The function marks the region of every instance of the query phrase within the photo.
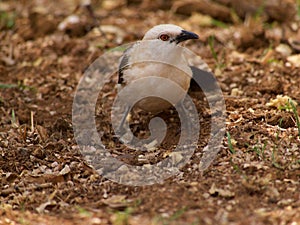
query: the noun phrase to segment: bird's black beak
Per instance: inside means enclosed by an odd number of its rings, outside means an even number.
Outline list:
[[[184,41],[191,39],[198,39],[199,37],[198,35],[192,32],[186,31],[187,30],[182,30],[180,34],[177,36],[176,36],[175,40],[177,44]]]

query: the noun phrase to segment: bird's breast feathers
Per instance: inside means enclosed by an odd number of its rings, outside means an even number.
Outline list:
[[[169,98],[173,104],[175,104],[183,99],[189,88],[192,75],[192,71],[185,58],[183,53],[184,49],[173,44],[168,44],[155,41],[143,41],[135,45],[125,53],[124,57],[126,57],[126,65],[122,71],[122,81],[124,86],[133,83],[138,84],[138,88],[135,88],[132,92],[132,94],[139,94],[143,96],[146,93],[153,93],[152,96],[156,96],[160,94]],[[140,102],[139,107],[148,111],[158,111],[165,108],[169,108],[170,104],[163,101],[157,100],[157,98],[149,97]],[[160,83],[155,79],[151,80],[151,77],[162,78]],[[144,78],[150,78],[150,79],[142,79]]]
[[[165,78],[169,79],[175,82],[185,89],[188,89],[190,80],[192,76],[192,72],[183,54],[184,48],[176,46],[175,44],[162,43],[159,41],[153,40],[155,41],[143,41],[138,43],[130,49],[127,54],[129,55],[126,69],[124,69],[123,74],[123,78],[126,84],[135,80],[141,78],[153,76]]]

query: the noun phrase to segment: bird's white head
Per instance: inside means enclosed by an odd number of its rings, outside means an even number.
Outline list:
[[[174,42],[177,44],[190,39],[199,39],[198,35],[192,32],[184,30],[184,29],[176,25],[170,24],[163,24],[155,26],[148,31],[146,33],[143,38],[143,40],[153,40],[158,39],[162,41],[167,42],[173,43]]]

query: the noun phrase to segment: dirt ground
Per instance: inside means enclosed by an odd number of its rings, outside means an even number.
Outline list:
[[[300,3],[292,0],[270,1],[264,5],[259,1],[182,1],[117,0],[113,1],[89,1],[63,0],[57,1],[19,0],[21,1],[0,1],[0,219],[0,224],[111,224],[115,225],[228,224],[300,224],[300,106]],[[114,47],[141,39],[144,33],[153,26],[161,23],[172,23],[199,34],[200,40],[189,41],[187,47],[202,58],[212,69],[223,92],[226,105],[226,132],[221,149],[216,158],[207,170],[199,172],[196,166],[208,139],[210,119],[209,109],[201,92],[193,89],[189,93],[196,105],[202,120],[199,142],[191,162],[182,168],[180,173],[159,184],[138,187],[121,185],[104,178],[87,165],[74,138],[72,123],[72,104],[76,87],[86,68],[97,58]],[[115,79],[107,86],[102,96],[105,101],[97,106],[96,114],[97,126],[105,133],[102,140],[111,152],[128,164],[139,164],[138,155],[114,139],[106,106],[112,103],[115,93]],[[164,143],[147,162],[155,163],[166,157],[178,140],[178,117],[171,110],[159,115],[168,121],[169,131]],[[148,115],[138,114],[131,119],[131,129],[143,138],[148,132],[140,133],[147,125]]]

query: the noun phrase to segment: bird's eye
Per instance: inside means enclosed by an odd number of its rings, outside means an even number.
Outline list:
[[[159,40],[160,39],[163,41],[168,41],[170,37],[170,36],[166,34],[163,34],[159,36]]]

